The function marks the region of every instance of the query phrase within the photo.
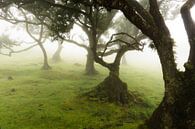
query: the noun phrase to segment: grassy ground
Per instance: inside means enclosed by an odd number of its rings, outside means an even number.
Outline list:
[[[132,66],[123,66],[121,69],[121,79],[126,82],[127,82],[129,90],[140,95],[145,104],[138,105],[132,104],[127,107],[121,107],[113,104],[105,103],[99,103],[95,101],[88,101],[78,96],[88,91],[95,86],[105,78],[108,72],[100,66],[96,66],[100,74],[90,77],[83,74],[84,65],[66,64],[63,63],[52,65],[53,69],[49,71],[40,70],[41,64],[32,61],[29,63],[18,63],[14,61],[11,63],[1,62],[0,64],[0,129],[137,129],[137,126],[150,116],[153,110],[154,110],[161,100],[163,95],[163,84],[160,72],[148,68],[144,69],[142,68],[138,69]],[[8,80],[10,75],[14,80]]]

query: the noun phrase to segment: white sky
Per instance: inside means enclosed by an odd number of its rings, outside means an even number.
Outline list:
[[[173,38],[174,38],[175,42],[176,60],[178,64],[178,68],[183,69],[183,65],[187,60],[189,49],[188,41],[187,38],[185,30],[183,24],[183,22],[180,16],[179,16],[173,21],[166,21],[166,23],[169,28]],[[142,52],[130,52],[126,53],[129,64],[130,63],[138,65],[140,64],[141,65],[146,64],[144,65],[149,66],[153,65],[159,67],[160,65],[158,57],[155,51],[148,48],[147,48]],[[14,28],[13,30],[13,25],[3,21],[0,21],[0,34],[8,34],[12,37],[10,38],[16,39],[20,41],[22,40],[25,41],[32,41],[28,34],[24,33],[22,30]],[[63,52],[63,56],[66,57],[70,56],[70,53],[73,58],[73,60],[81,58],[85,58],[86,54],[85,50],[78,47],[74,45],[69,44],[65,44],[64,47]],[[57,44],[51,43],[47,44],[45,44],[48,51],[54,52],[57,46]],[[195,20],[195,7],[191,10],[192,12],[192,16]],[[75,29],[74,32],[80,34],[82,30],[79,29]]]

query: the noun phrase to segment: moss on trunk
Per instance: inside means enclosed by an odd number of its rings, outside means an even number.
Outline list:
[[[180,73],[180,85],[177,86],[177,88],[175,88],[175,95],[173,95],[174,103],[171,103],[171,105],[168,101],[168,97],[166,95],[163,100],[159,106],[155,111],[152,116],[146,123],[150,129],[195,129],[195,108],[194,110],[195,104],[195,74],[192,74],[192,72],[187,72],[183,73]]]
[[[114,75],[108,75],[110,76],[106,77],[104,81],[100,83],[97,87],[88,93],[86,94],[90,97],[88,98],[96,98],[101,101],[106,102],[110,102],[122,105],[126,105],[127,104],[130,102],[134,102],[135,100],[134,96],[128,92],[127,85],[126,83],[122,82],[118,76]]]

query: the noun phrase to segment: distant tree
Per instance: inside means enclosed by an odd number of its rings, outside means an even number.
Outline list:
[[[1,55],[10,56],[11,58],[12,54],[24,52],[33,48],[37,46],[38,46],[38,44],[34,44],[29,46],[30,47],[23,48],[19,50],[16,50],[15,47],[21,46],[22,43],[21,43],[17,41],[15,41],[12,39],[7,35],[1,35],[0,38],[0,53]]]
[[[109,26],[112,21],[112,20],[116,13],[116,11],[111,13],[107,12],[108,11],[101,9],[103,8],[93,8],[95,9],[91,12],[90,11],[90,5],[89,7],[83,6],[83,7],[86,12],[87,13],[92,13],[90,14],[94,16],[90,20],[89,15],[85,15],[79,19],[77,17],[77,23],[83,30],[87,36],[88,40],[88,44],[87,49],[86,49],[88,53],[87,56],[86,69],[85,69],[87,74],[91,75],[92,74],[96,74],[97,71],[95,69],[94,62],[95,62],[93,53],[91,49],[92,45],[93,47],[93,42],[91,40],[91,33],[93,33],[92,31],[92,22],[95,23],[97,23],[97,27],[96,25],[95,28],[93,28],[95,30],[99,33],[98,34],[96,38],[97,42],[103,34],[110,26]]]
[[[72,43],[80,47],[84,48],[87,52],[87,59],[86,64],[85,71],[87,75],[93,75],[97,73],[94,64],[95,63],[93,53],[91,50],[92,43],[90,40],[91,37],[89,37],[92,32],[91,29],[91,25],[92,27],[90,20],[98,24],[94,29],[96,29],[98,33],[97,40],[99,40],[99,39],[103,34],[110,26],[109,26],[111,22],[113,17],[115,16],[116,12],[109,13],[105,10],[103,10],[100,8],[95,9],[91,12],[94,18],[90,19],[89,19],[88,15],[90,10],[89,9],[91,8],[81,5],[77,5],[80,6],[81,10],[85,12],[86,13],[82,13],[82,16],[78,17],[75,17],[75,24],[81,28],[85,33],[87,35],[87,39],[84,39],[79,36],[82,42],[76,41],[73,37],[69,39],[65,36],[65,38],[63,33],[57,33],[57,36],[55,37],[58,37],[70,43]],[[95,11],[97,10],[101,10],[102,11]],[[64,21],[62,22],[66,22],[68,21]],[[61,15],[63,15],[62,13]],[[77,35],[79,35],[78,33]]]
[[[1,35],[0,38],[0,54],[2,55],[11,56],[11,55],[14,51],[12,48],[19,45],[18,43],[17,45],[17,42],[11,39],[10,38],[8,35]]]
[[[13,14],[12,8],[8,9],[7,7],[6,11],[2,12],[0,16],[0,19],[4,20],[13,24],[17,24],[20,23],[24,24],[25,28],[25,29],[28,34],[37,44],[29,47],[23,50],[28,50],[36,46],[39,46],[41,49],[43,53],[44,61],[42,69],[46,70],[51,69],[51,68],[48,63],[48,60],[47,53],[43,45],[43,44],[48,37],[48,33],[45,28],[43,23],[35,18],[33,15],[23,10],[22,9],[18,10],[18,14],[20,18],[16,18]],[[13,50],[9,52],[11,53],[16,53],[16,51],[14,52]],[[17,51],[17,53],[21,52],[21,50],[19,51]]]
[[[33,40],[38,43],[39,46],[43,54],[44,59],[42,69],[44,70],[48,70],[52,68],[49,66],[47,53],[45,49],[43,44],[48,37],[48,34],[46,30],[47,30],[44,25],[45,24],[36,25],[30,24],[27,22],[33,19],[29,19],[27,16],[26,12],[24,11],[22,11],[23,16],[24,14],[25,21],[25,25],[26,31]],[[38,36],[35,35],[39,34],[38,35]],[[31,27],[33,28],[30,28]]]

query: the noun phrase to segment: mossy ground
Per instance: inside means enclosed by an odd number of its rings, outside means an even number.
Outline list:
[[[86,76],[84,73],[84,65],[77,66],[72,63],[68,63],[52,64],[52,69],[48,71],[41,70],[42,63],[30,61],[26,63],[14,61],[11,63],[0,62],[0,128],[3,129],[137,129],[137,126],[150,116],[153,111],[161,101],[163,94],[163,83],[161,75],[159,71],[151,71],[151,69],[138,69],[132,66],[123,66],[121,69],[121,79],[128,84],[128,89],[139,94],[144,103],[145,104],[137,105],[132,104],[129,106],[123,107],[108,103],[103,103],[95,101],[89,101],[79,96],[89,91],[107,76],[108,72],[99,65],[96,66],[100,74],[93,76]],[[11,76],[13,80],[8,79]]]

